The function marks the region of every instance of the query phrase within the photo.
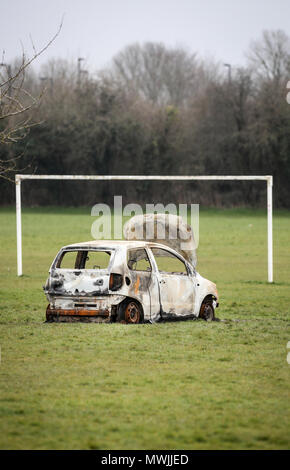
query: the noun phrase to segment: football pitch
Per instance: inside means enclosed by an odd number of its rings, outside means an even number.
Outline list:
[[[0,449],[288,449],[290,444],[289,421],[289,382],[290,366],[287,362],[287,344],[290,339],[290,211],[274,211],[274,284],[267,284],[267,231],[266,210],[237,209],[200,209],[200,237],[197,269],[201,275],[216,282],[220,297],[220,306],[215,314],[223,321],[208,323],[201,320],[138,325],[67,323],[44,324],[47,302],[42,289],[52,260],[61,246],[91,239],[91,223],[90,208],[35,208],[23,210],[23,277],[16,277],[16,242],[15,209],[3,207],[0,211],[0,241],[1,251],[0,274],[0,339],[1,353],[0,376]]]

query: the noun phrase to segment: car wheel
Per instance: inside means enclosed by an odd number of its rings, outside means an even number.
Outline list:
[[[142,310],[140,306],[137,302],[133,301],[130,300],[121,306],[118,317],[118,321],[122,323],[131,324],[137,324],[141,322],[142,318]]]
[[[215,315],[213,306],[211,302],[207,301],[205,302],[203,302],[201,306],[199,317],[205,320],[206,321],[211,321],[215,320]]]
[[[46,322],[53,322],[53,317],[51,313],[50,312],[50,305],[49,303],[46,309]]]

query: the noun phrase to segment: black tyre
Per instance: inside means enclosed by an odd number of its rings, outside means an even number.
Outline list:
[[[206,301],[202,303],[199,315],[199,318],[201,318],[206,321],[214,321],[215,319],[215,314],[213,306],[211,302],[210,301]]]

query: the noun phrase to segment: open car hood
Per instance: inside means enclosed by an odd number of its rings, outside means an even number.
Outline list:
[[[166,245],[178,252],[195,268],[197,263],[196,246],[193,231],[191,226],[184,222],[181,216],[178,216],[170,214],[147,214],[143,215],[137,215],[128,220],[124,226],[124,236],[126,240],[145,240]]]

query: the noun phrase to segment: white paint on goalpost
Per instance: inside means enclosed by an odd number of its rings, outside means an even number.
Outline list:
[[[16,218],[17,240],[17,272],[18,276],[22,276],[22,236],[21,215],[21,175],[16,175],[15,179],[16,187]]]
[[[22,276],[22,241],[21,218],[21,181],[24,180],[102,180],[149,180],[154,181],[158,180],[171,181],[184,181],[207,180],[215,180],[222,181],[226,180],[241,181],[267,181],[267,225],[268,247],[268,282],[273,283],[273,231],[272,214],[273,210],[272,195],[273,179],[272,175],[261,175],[251,176],[241,175],[237,176],[221,175],[210,176],[206,175],[196,176],[160,176],[156,175],[151,176],[137,175],[25,175],[15,174],[16,192],[16,218],[17,240],[17,272],[18,276]]]
[[[273,223],[272,219],[273,209],[272,193],[273,181],[273,177],[268,175],[267,180],[267,222],[268,244],[268,282],[272,283],[273,281]]]

